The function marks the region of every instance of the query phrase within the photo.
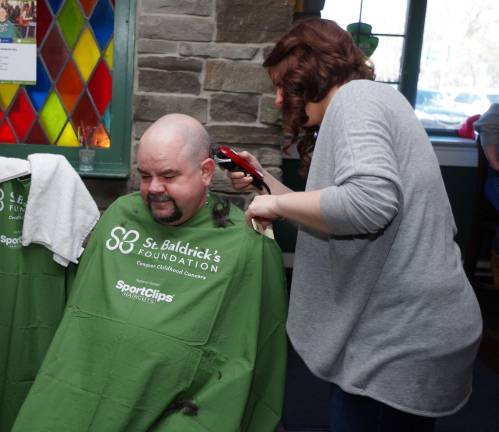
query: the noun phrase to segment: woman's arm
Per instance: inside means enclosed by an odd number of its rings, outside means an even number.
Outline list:
[[[396,185],[390,180],[371,176],[352,177],[346,182],[338,187],[334,185],[326,188],[314,191],[286,193],[281,195],[257,196],[249,206],[246,215],[248,223],[253,218],[258,219],[264,228],[271,220],[283,218],[326,234],[347,235],[370,234],[378,232],[386,227],[398,212],[400,204]]]
[[[331,230],[326,223],[321,214],[320,208],[321,190],[316,191],[284,193],[279,195],[264,195],[256,196],[249,206],[246,212],[246,219],[249,224],[252,218],[258,220],[264,228],[273,220],[281,218],[304,225],[324,233],[330,234]]]

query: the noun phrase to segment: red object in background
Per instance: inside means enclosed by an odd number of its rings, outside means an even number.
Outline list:
[[[8,115],[8,118],[16,134],[19,141],[24,141],[27,134],[36,118],[36,114],[31,106],[31,105],[24,89],[21,89],[18,93],[17,98],[12,106]]]
[[[7,121],[4,121],[0,126],[0,142],[4,143],[5,144],[14,144],[16,143],[16,139]]]
[[[458,131],[458,136],[464,138],[468,138],[473,139],[475,138],[474,131],[474,123],[480,118],[479,114],[468,117],[459,128]]]
[[[104,60],[101,60],[94,72],[93,76],[88,85],[88,88],[90,93],[101,116],[103,116],[112,98],[112,77],[106,65]]]

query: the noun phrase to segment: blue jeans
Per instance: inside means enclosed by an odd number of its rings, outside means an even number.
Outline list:
[[[400,411],[368,397],[353,395],[345,392],[338,386],[332,383],[329,401],[329,409],[330,431],[333,432],[433,432],[436,419],[414,415]]]
[[[497,212],[499,212],[499,172],[495,171],[490,168],[488,174],[485,184],[485,195],[491,204],[493,205]],[[495,237],[492,244],[492,248],[496,253],[499,252],[499,224],[496,228],[496,232]]]
[[[495,171],[490,168],[488,171],[486,180],[485,181],[485,195],[490,202],[495,208],[499,213],[499,172]]]

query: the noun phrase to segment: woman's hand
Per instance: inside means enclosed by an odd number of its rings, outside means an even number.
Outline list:
[[[241,171],[230,171],[226,170],[226,174],[231,182],[233,188],[240,191],[252,190],[253,191],[262,192],[252,185],[253,177],[248,175]],[[239,156],[253,166],[255,169],[263,174],[264,172],[262,167],[257,158],[250,153],[246,151],[237,152]]]
[[[271,195],[262,195],[255,197],[248,207],[245,214],[247,224],[252,227],[252,221],[253,219],[261,225],[264,230],[267,226],[271,224],[273,220],[280,218],[281,216],[278,212],[277,201],[279,196]]]

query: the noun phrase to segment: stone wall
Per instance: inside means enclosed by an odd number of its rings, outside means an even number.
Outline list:
[[[135,146],[143,132],[154,120],[167,113],[179,112],[193,116],[205,125],[214,142],[252,151],[274,175],[280,176],[282,135],[279,114],[273,105],[273,88],[266,72],[261,65],[265,55],[278,37],[289,29],[293,16],[294,0],[160,0],[139,0],[137,14],[136,53],[133,118],[134,139],[132,153],[133,165],[130,185],[134,190],[139,185],[135,170]],[[224,193],[241,206],[245,205],[248,196],[234,193],[223,174],[217,172],[213,187],[215,191]]]

